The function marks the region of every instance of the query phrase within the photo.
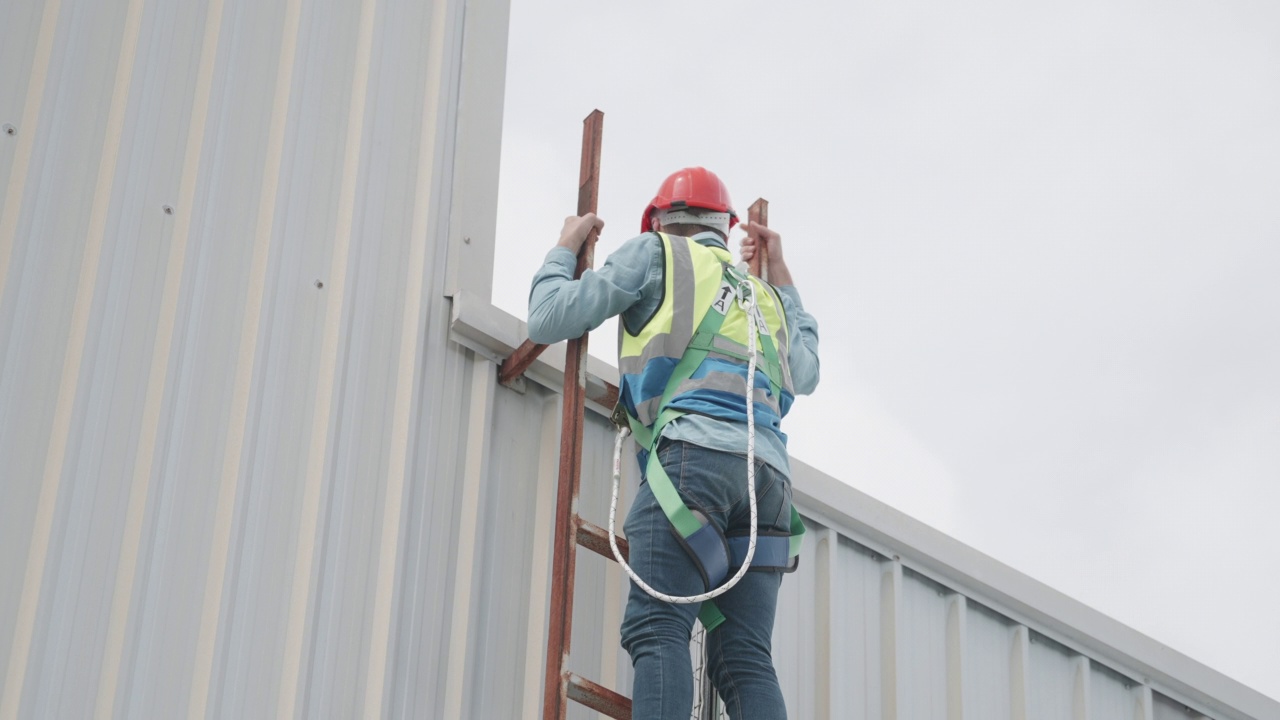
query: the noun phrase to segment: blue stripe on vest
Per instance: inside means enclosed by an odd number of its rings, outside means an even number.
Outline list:
[[[679,361],[677,358],[658,357],[647,362],[640,374],[625,374],[620,377],[620,394],[626,403],[627,409],[635,417],[635,405],[663,395],[667,382]]]
[[[745,405],[741,395],[735,396],[729,393],[701,390],[695,393],[688,393],[678,396],[670,403],[669,407],[688,413],[694,413],[738,423],[746,423]],[[781,419],[766,404],[754,403],[756,414],[757,429],[768,429],[780,438],[785,444],[787,436],[780,429]]]
[[[747,365],[727,360],[716,358],[706,358],[692,374],[691,379],[697,380],[704,378],[712,372],[735,374],[743,379],[742,391],[745,391],[745,383],[747,372]],[[769,377],[758,364],[756,372],[756,380],[755,385],[756,389],[763,391],[772,395]]]
[[[702,379],[712,372],[735,374],[743,379],[742,392],[735,394],[731,400],[727,398],[711,401],[718,405],[727,401],[731,403],[727,407],[736,414],[724,417],[745,422],[746,418],[745,401],[745,385],[747,366],[723,359],[707,358],[694,372],[691,379],[696,380]],[[784,389],[776,399],[780,411],[775,415],[772,409],[757,403],[757,420],[761,411],[776,419],[787,415],[795,397]],[[762,370],[757,369],[755,387],[773,398],[768,377]],[[711,393],[721,397],[725,393],[704,388],[695,392],[698,394]],[[676,397],[681,398],[692,393],[686,393]]]

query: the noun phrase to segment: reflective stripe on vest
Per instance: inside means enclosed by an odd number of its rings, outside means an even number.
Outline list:
[[[619,357],[621,401],[628,413],[646,427],[653,426],[668,379],[694,337],[694,332],[721,292],[725,266],[733,259],[725,249],[700,245],[692,239],[661,234],[664,260],[664,292],[661,304],[644,326],[634,331],[619,323]],[[675,409],[745,422],[746,405],[743,397],[746,375],[748,326],[745,312],[734,302],[730,302],[718,334],[708,339],[710,353],[691,378],[681,384],[670,405]],[[781,418],[789,409],[793,396],[788,360],[789,335],[782,303],[774,288],[752,277],[763,332],[775,343],[778,367],[767,369],[763,352],[758,352],[758,375],[754,403],[759,421],[777,430]]]

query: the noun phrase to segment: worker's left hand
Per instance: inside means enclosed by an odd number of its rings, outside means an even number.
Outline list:
[[[745,221],[740,223],[738,227],[746,232],[746,236],[742,239],[740,248],[742,261],[749,262],[754,258],[758,247],[763,245],[771,264],[776,261],[782,261],[782,251],[780,234],[762,224],[750,221]]]
[[[581,216],[570,216],[565,219],[558,246],[568,249],[576,255],[592,230],[601,231],[605,222],[594,213],[587,213]]]
[[[748,234],[741,240],[740,253],[742,261],[750,263],[762,245],[767,253],[769,281],[775,285],[791,285],[793,282],[782,252],[782,244],[780,234],[764,225],[756,222],[744,221],[737,226]]]

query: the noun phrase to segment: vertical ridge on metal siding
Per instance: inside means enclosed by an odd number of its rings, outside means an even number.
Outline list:
[[[832,673],[841,679],[835,692],[833,717],[863,720],[879,719],[881,714],[881,666],[879,661],[881,638],[880,608],[881,596],[879,587],[881,559],[870,550],[842,537],[833,529],[837,537],[836,550],[836,591],[840,604],[828,632],[833,638]],[[783,593],[788,592],[793,575],[784,580]]]
[[[967,669],[964,675],[964,706],[966,718],[975,718],[981,720],[1012,720],[1012,666],[1009,659],[1015,631],[1007,620],[974,602],[965,602],[966,639],[963,651],[963,662]]]
[[[421,90],[421,97],[413,93],[394,92],[393,98],[406,100],[401,116],[418,117],[417,124],[404,136],[404,148],[417,151],[402,153],[410,162],[411,181],[403,185],[414,190],[405,194],[385,193],[396,198],[407,222],[408,253],[405,262],[400,263],[406,273],[403,316],[398,324],[399,350],[392,355],[395,361],[394,383],[390,388],[387,487],[384,494],[381,529],[377,552],[377,578],[373,593],[373,621],[370,656],[366,678],[365,717],[381,717],[394,691],[394,669],[395,592],[402,565],[400,548],[406,536],[406,498],[412,482],[410,440],[413,429],[419,363],[423,355],[422,340],[426,306],[430,301],[422,296],[428,285],[426,262],[431,238],[428,231],[434,218],[431,205],[425,201],[434,178],[438,129],[432,109],[439,103],[439,76],[443,62],[431,62],[431,55],[418,55],[419,61],[409,65],[418,72],[408,74],[411,88]],[[443,52],[438,43],[423,43],[420,37],[443,32],[445,5],[427,6],[420,3],[392,3],[387,5],[387,26],[398,29],[404,45],[398,48],[389,41],[381,43],[384,57],[412,57],[426,46],[431,52]],[[491,395],[492,385],[483,389]]]
[[[807,640],[815,633],[814,600],[817,590],[816,574],[811,569],[817,566],[817,551],[812,539],[808,537],[802,547],[799,563],[805,569],[784,576],[777,604],[773,651],[778,678],[785,697],[797,699],[787,706],[789,713],[798,717],[811,717],[814,712],[812,705],[816,684],[814,679],[818,671],[813,653],[808,651]],[[806,518],[805,525],[810,533],[820,533],[823,527]]]
[[[261,338],[244,464],[242,516],[237,523],[241,556],[230,571],[237,580],[225,626],[224,674],[214,715],[231,717],[276,711],[278,701],[293,700],[294,662],[300,662],[301,649],[290,651],[289,633],[300,632],[306,616],[292,617],[290,587],[312,583],[312,571],[294,566],[300,545],[314,542],[299,532],[308,497],[304,480],[311,422],[315,414],[314,389],[319,381],[320,330],[327,289],[315,287],[316,279],[329,279],[318,269],[331,255],[341,166],[343,127],[331,119],[346,117],[350,76],[347,63],[356,44],[350,16],[327,4],[306,2],[301,7],[290,110],[284,142],[282,182],[276,201],[271,258],[263,297]],[[260,592],[264,583],[279,590],[271,594]]]
[[[1138,685],[1133,688],[1135,710],[1131,720],[1154,720],[1153,701],[1153,694],[1151,688],[1146,685]]]
[[[455,481],[459,476],[462,434],[459,425],[465,421],[467,411],[458,390],[466,386],[467,352],[440,342],[429,342],[427,348],[418,437],[418,449],[412,463],[414,481],[410,485],[400,597],[400,605],[395,622],[400,631],[393,650],[398,661],[392,680],[391,712],[410,715],[419,708],[437,707],[443,702],[447,664],[447,628],[441,620],[449,616],[452,596],[443,590],[452,587],[456,541],[455,511],[460,490]],[[427,326],[429,333],[447,324],[447,307],[437,301],[431,305],[434,312]]]
[[[453,558],[453,571],[449,589],[450,599],[449,614],[442,619],[447,632],[442,633],[445,676],[442,702],[435,703],[443,716],[461,717],[474,676],[473,669],[480,667],[472,643],[479,631],[476,610],[480,552],[484,545],[481,532],[482,516],[481,505],[492,464],[490,455],[495,445],[489,431],[493,428],[496,385],[496,366],[487,360],[475,358],[468,368],[468,416],[465,427],[465,445],[457,504],[454,514],[456,529]]]
[[[263,159],[268,156],[273,101],[284,13],[280,5],[252,6],[233,2],[221,7],[209,5],[205,33],[217,32],[215,45],[201,49],[207,65],[208,119],[193,118],[191,142],[199,143],[198,170],[175,207],[188,232],[180,277],[173,333],[166,360],[157,355],[155,362],[168,362],[162,409],[155,432],[153,468],[159,474],[150,489],[155,495],[151,538],[143,572],[148,581],[135,601],[145,609],[138,617],[136,668],[130,690],[130,711],[171,717],[201,708],[206,701],[217,636],[218,610],[223,599],[227,534],[235,504],[235,487],[222,482],[224,458],[240,442],[234,394],[240,364],[242,326],[255,313],[252,284],[264,179]],[[166,659],[164,673],[151,664]]]
[[[358,67],[367,69],[364,129],[359,194],[354,198],[349,276],[352,280],[342,346],[341,386],[335,387],[335,408],[341,408],[331,451],[332,483],[321,541],[335,550],[321,555],[321,577],[326,579],[316,598],[315,642],[327,649],[312,669],[308,706],[344,714],[381,707],[386,687],[383,672],[364,672],[385,659],[372,660],[375,612],[369,588],[378,587],[378,557],[385,532],[399,536],[399,517],[384,517],[388,439],[392,433],[397,352],[400,335],[405,261],[413,218],[413,200],[399,189],[413,187],[419,162],[406,148],[418,148],[420,132],[416,124],[401,121],[422,109],[426,84],[421,74],[404,71],[389,55],[409,51],[412,31],[398,16],[401,6],[366,1],[362,9],[362,34]],[[416,10],[419,23],[426,17],[425,7]]]
[[[536,668],[526,669],[524,655],[510,651],[513,638],[523,638],[527,632],[530,583],[535,570],[531,565],[532,544],[528,539],[540,532],[534,512],[538,490],[538,463],[529,461],[543,452],[542,434],[528,431],[539,426],[547,393],[534,387],[525,395],[500,387],[495,396],[490,431],[494,443],[504,445],[500,452],[494,449],[485,485],[479,529],[477,533],[475,607],[472,614],[475,624],[474,649],[470,659],[472,688],[465,694],[467,706],[463,717],[522,717],[521,696],[524,672],[536,672]]]
[[[83,448],[85,406],[94,386],[80,383],[82,376],[92,377],[99,333],[90,329],[102,326],[102,289],[99,284],[104,246],[116,236],[106,237],[114,182],[117,178],[124,119],[131,94],[143,4],[142,0],[130,0],[115,50],[116,62],[106,63],[113,71],[100,158],[90,201],[88,229],[80,265],[68,346],[64,358],[53,427],[45,465],[44,482],[54,488],[65,475],[87,470],[90,478],[97,475],[92,466],[75,460],[95,457]],[[73,482],[74,493],[67,500],[65,529],[61,531],[60,576],[55,587],[63,590],[47,600],[51,619],[44,645],[48,651],[39,675],[46,681],[36,688],[35,714],[54,716],[86,714],[93,703],[92,691],[96,677],[95,663],[75,662],[76,656],[90,648],[92,656],[99,656],[104,626],[98,620],[107,599],[104,567],[110,564],[112,543],[97,536],[96,530],[110,532],[112,516],[97,512],[99,492],[108,489],[105,482]]]
[[[0,582],[0,691],[0,716],[8,711],[5,705],[19,702],[22,690],[11,688],[25,668],[14,668],[10,659],[15,640],[21,630],[16,622],[23,600],[32,534],[41,485],[33,479],[38,458],[30,449],[32,438],[24,428],[26,415],[16,409],[15,397],[22,374],[14,368],[19,359],[10,355],[18,344],[13,336],[17,301],[13,283],[8,280],[19,272],[12,267],[18,222],[23,214],[23,200],[28,183],[29,164],[38,134],[37,129],[47,88],[46,81],[60,9],[58,0],[41,4],[33,2],[4,3],[0,11],[0,58],[9,72],[0,73],[0,124],[14,126],[14,135],[0,134],[0,178],[5,184],[0,189],[0,456],[6,460],[0,486],[7,502],[0,504],[0,578],[25,578],[19,582]],[[25,253],[25,243],[17,249]]]
[[[33,664],[55,673],[66,668],[79,595],[72,569],[84,565],[92,547],[83,528],[89,523],[70,520],[92,515],[91,496],[63,484],[68,447],[77,424],[75,410],[84,406],[80,383],[95,298],[107,217],[135,51],[139,6],[134,2],[127,13],[101,7],[72,9],[82,23],[101,25],[103,32],[86,39],[83,30],[66,32],[50,51],[64,63],[57,96],[63,106],[72,108],[71,117],[50,118],[45,137],[46,154],[37,156],[39,171],[54,174],[62,193],[56,198],[34,195],[30,226],[18,226],[22,271],[64,270],[50,282],[17,282],[12,285],[16,316],[0,375],[0,405],[6,405],[0,426],[24,423],[27,442],[9,452],[0,440],[0,453],[11,461],[25,454],[39,481],[40,495],[33,514],[23,577],[21,601],[13,616],[0,716],[15,716],[24,704],[42,713],[57,712],[58,700],[74,693],[51,691],[43,673],[27,674]],[[83,156],[98,156],[98,163],[79,163],[58,153],[64,146]],[[28,342],[46,353],[47,363],[26,355]],[[52,310],[53,323],[40,322],[44,309]],[[15,477],[24,477],[26,469],[19,458]],[[12,226],[5,220],[4,241],[12,237]],[[49,651],[32,656],[32,647],[48,646]],[[83,206],[88,212],[67,212],[67,206]],[[64,60],[64,54],[75,54],[76,61]],[[4,389],[23,388],[12,395]]]
[[[1142,687],[1131,680],[1116,673],[1097,663],[1090,663],[1087,701],[1090,720],[1137,720],[1141,710],[1141,696],[1136,690]]]
[[[93,559],[85,562],[84,598],[76,620],[92,626],[71,633],[82,639],[100,633],[100,638],[76,655],[100,660],[69,665],[70,677],[61,684],[79,687],[90,696],[73,714],[88,716],[99,703],[111,707],[123,637],[123,617],[116,606],[114,589],[117,581],[131,584],[132,573],[121,571],[126,518],[130,505],[130,476],[142,423],[140,403],[127,401],[145,395],[148,353],[156,322],[155,303],[157,277],[161,274],[173,224],[171,216],[164,214],[156,189],[176,185],[180,169],[169,158],[182,158],[180,129],[186,122],[172,118],[189,100],[176,91],[170,79],[186,71],[179,59],[162,68],[154,64],[156,58],[170,56],[173,43],[189,37],[200,8],[182,9],[178,23],[156,17],[174,11],[156,3],[144,3],[142,9],[129,101],[106,231],[110,243],[104,250],[99,287],[84,364],[87,370],[84,408],[77,413],[77,429],[67,460],[75,463],[65,482],[93,489],[94,507],[87,534]]]
[[[837,589],[839,585],[838,534],[829,527],[813,535],[811,542],[815,543],[815,563],[813,569],[815,576],[814,611],[816,627],[834,627],[839,614],[836,608],[838,602]],[[831,633],[815,635],[814,649],[815,673],[815,705],[813,717],[817,720],[830,720],[836,717],[835,702],[837,680],[834,665],[835,643]]]
[[[519,717],[536,717],[542,708],[546,653],[545,649],[549,631],[550,588],[552,579],[553,532],[559,461],[558,452],[549,452],[548,448],[557,448],[561,422],[562,398],[556,393],[541,399],[539,439],[540,450],[534,469],[534,500],[529,509],[536,530],[528,540],[530,576],[528,591],[529,608],[523,613],[527,628],[522,639],[524,660]],[[634,498],[634,491],[628,495]]]
[[[947,623],[948,611],[946,590],[913,572],[903,571],[902,586],[899,651],[902,655],[899,667],[903,668],[903,676],[899,681],[900,717],[907,718],[923,717],[947,718]]]
[[[253,454],[254,438],[261,429],[261,415],[250,408],[260,408],[267,380],[264,376],[266,340],[273,328],[267,302],[270,259],[279,257],[278,245],[290,229],[275,210],[282,203],[281,178],[292,164],[284,145],[290,116],[296,114],[294,103],[300,0],[291,0],[284,4],[279,27],[278,53],[262,70],[270,79],[272,91],[264,152],[259,159],[262,177],[254,220],[252,252],[248,254],[246,295],[238,336],[233,346],[236,356],[225,444],[220,461],[213,467],[220,488],[208,560],[192,690],[188,700],[189,716],[205,715],[211,701],[213,714],[246,716],[250,708],[264,706],[266,698],[274,697],[278,662],[263,662],[278,657],[281,621],[259,629],[254,653],[236,647],[234,629],[245,624],[241,616],[270,607],[270,601],[253,602],[259,565],[267,551],[280,545],[262,543],[256,532],[261,526],[260,506],[265,505],[271,477],[256,474]],[[258,672],[248,675],[261,684],[245,690],[246,655],[259,661]],[[250,705],[248,697],[260,699]]]
[[[880,647],[881,679],[881,711],[885,720],[906,720],[904,697],[907,682],[906,669],[904,604],[903,599],[904,569],[899,558],[895,556],[890,560],[882,561],[879,587],[881,595],[881,642]]]
[[[447,245],[443,240],[448,228],[448,193],[439,180],[448,176],[452,162],[451,119],[438,117],[431,121],[434,135],[423,132],[423,142],[432,142],[431,188],[441,188],[429,198],[416,199],[431,204],[427,230],[433,240],[426,267],[419,269],[428,275],[424,296],[427,341],[419,374],[423,381],[418,391],[417,432],[412,435],[411,481],[406,490],[408,501],[398,606],[392,624],[400,629],[392,649],[397,661],[389,682],[389,712],[410,715],[422,708],[440,707],[445,693],[447,668],[447,628],[441,620],[449,615],[452,596],[442,590],[450,587],[456,570],[454,559],[457,545],[456,509],[462,496],[458,485],[469,409],[463,399],[471,369],[470,352],[446,341],[451,308],[443,299]],[[446,105],[456,89],[447,72],[449,51],[439,47],[432,53],[432,80],[426,83],[428,91],[440,93],[438,102]],[[431,22],[448,17],[448,28],[432,28],[431,37],[444,38],[446,46],[451,47],[456,17],[452,5],[447,13],[437,11]]]
[[[1013,720],[1029,720],[1032,716],[1032,704],[1033,700],[1031,658],[1031,630],[1024,625],[1014,625],[1009,651],[1009,662],[1011,675],[1010,688],[1010,702]]]
[[[196,190],[206,152],[206,127],[221,29],[223,24],[222,0],[210,0],[203,13],[204,22],[195,26],[191,64],[174,63],[175,73],[164,80],[180,89],[190,88],[190,97],[178,90],[186,109],[172,118],[183,129],[178,137],[182,152],[173,154],[182,159],[173,167],[177,182],[168,188],[160,186],[173,216],[162,277],[157,277],[155,334],[141,353],[147,359],[145,390],[135,397],[142,400],[137,448],[130,472],[132,476],[108,629],[108,641],[98,693],[97,717],[105,717],[118,707],[126,714],[146,700],[138,681],[143,677],[150,647],[144,643],[148,602],[155,602],[145,594],[151,581],[156,532],[159,525],[163,485],[152,478],[163,466],[168,426],[174,402],[169,387],[180,358],[175,352],[175,336],[181,336],[178,316],[188,277],[190,236],[196,223]],[[158,33],[167,34],[173,29],[162,25]]]
[[[314,534],[305,531],[307,517],[319,495],[305,480],[311,425],[330,419],[317,417],[315,394],[320,379],[321,325],[335,285],[322,270],[333,252],[346,128],[333,120],[349,117],[352,55],[356,44],[355,15],[329,3],[306,2],[298,9],[298,41],[293,58],[281,57],[281,62],[293,62],[292,87],[276,90],[292,94],[283,145],[282,178],[272,232],[275,237],[263,295],[260,351],[243,471],[242,517],[237,523],[243,558],[228,571],[238,580],[235,597],[227,599],[230,614],[225,624],[225,672],[212,714],[230,717],[277,711],[280,703],[292,703],[301,659],[306,605],[299,612],[293,603],[307,596],[314,579],[310,562],[297,564],[296,557],[314,546]],[[260,583],[272,583],[280,592],[263,595]]]
[[[461,494],[456,484],[462,462],[463,422],[468,411],[463,400],[471,353],[447,341],[450,311],[444,296],[449,226],[449,182],[454,156],[452,115],[433,112],[434,107],[452,105],[457,91],[455,53],[460,14],[457,3],[433,4],[418,36],[429,39],[419,44],[422,54],[423,115],[418,148],[420,186],[436,190],[429,197],[416,192],[412,200],[430,208],[421,220],[431,240],[426,266],[411,271],[426,273],[422,301],[427,340],[417,372],[421,382],[416,392],[416,409],[410,436],[409,481],[405,489],[407,507],[397,596],[399,601],[391,619],[394,639],[388,650],[396,659],[386,680],[388,700],[384,707],[390,714],[409,715],[440,706],[444,698],[447,656],[446,629],[440,626],[452,600],[441,589],[450,587],[456,544],[454,511]]]
[[[1075,656],[1060,645],[1033,633],[1030,639],[1030,707],[1032,720],[1076,720],[1076,703],[1078,669],[1075,664],[1079,656]]]
[[[1073,690],[1071,702],[1071,715],[1074,720],[1090,720],[1092,685],[1090,668],[1091,664],[1088,658],[1083,656],[1072,657],[1072,670]]]
[[[946,675],[946,717],[950,720],[962,720],[965,716],[965,677],[969,672],[965,663],[965,647],[968,643],[968,621],[967,600],[962,594],[950,593],[947,597],[946,646],[945,653]]]

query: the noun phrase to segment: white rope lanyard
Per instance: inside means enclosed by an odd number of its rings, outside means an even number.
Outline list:
[[[650,596],[669,603],[680,604],[700,603],[722,595],[736,585],[749,569],[756,550],[758,513],[755,485],[755,438],[754,393],[757,358],[757,324],[754,289],[742,290],[751,286],[749,279],[738,285],[737,296],[738,305],[746,312],[748,323],[748,370],[746,382],[746,398],[748,433],[747,452],[747,479],[750,510],[750,533],[748,551],[741,566],[733,577],[723,585],[708,592],[690,596],[674,596],[658,591],[643,581],[622,556],[616,541],[615,522],[621,472],[621,459],[624,440],[630,433],[629,427],[624,425],[618,432],[615,443],[613,462],[613,484],[608,527],[610,545],[615,558],[635,583]],[[657,438],[649,452],[656,452]]]

